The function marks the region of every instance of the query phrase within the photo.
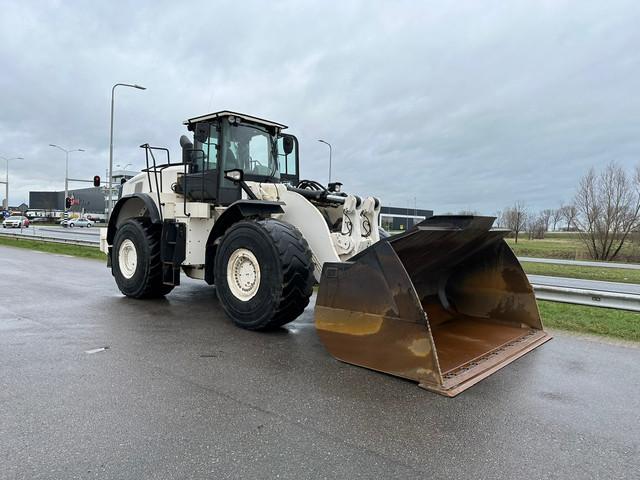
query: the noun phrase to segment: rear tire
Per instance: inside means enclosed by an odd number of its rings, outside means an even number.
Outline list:
[[[112,271],[119,289],[124,295],[134,298],[156,298],[161,297],[169,293],[174,287],[162,284],[162,265],[160,253],[160,237],[161,231],[159,226],[142,219],[131,219],[119,227],[115,235],[112,250]]]
[[[258,221],[244,220],[233,225],[224,235],[217,249],[214,270],[214,275],[217,295],[226,313],[237,326],[251,330],[267,330],[279,327],[294,320],[302,313],[309,302],[314,282],[311,252],[308,245],[299,230],[287,223],[272,218]]]

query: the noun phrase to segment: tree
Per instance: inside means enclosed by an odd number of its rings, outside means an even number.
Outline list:
[[[536,215],[532,214],[526,216],[526,231],[528,235],[528,239],[543,239],[546,231],[546,219],[545,214],[542,212]]]
[[[575,198],[575,202],[577,214],[575,221],[579,229],[581,238],[585,244],[592,258],[598,260],[612,260],[617,256],[632,230],[637,227],[640,214],[640,168],[637,167],[633,176],[628,176],[624,170],[615,163],[611,163],[598,175],[593,168],[581,179]]]
[[[514,233],[515,239],[515,243],[517,243],[519,234],[525,228],[527,216],[526,205],[522,202],[518,201],[511,207],[505,209],[503,213],[503,224]]]
[[[495,226],[499,228],[504,226],[503,216],[503,212],[499,210],[495,213],[495,218],[496,218],[495,222]]]
[[[561,211],[561,216],[565,221],[567,226],[565,231],[571,231],[572,225],[574,225],[577,214],[577,210],[576,206],[572,204],[562,206],[560,209]]]
[[[561,207],[556,209],[552,210],[551,220],[552,228],[553,231],[556,231],[557,226],[558,222],[562,219],[563,212]]]
[[[544,226],[544,232],[550,231],[549,230],[551,218],[553,214],[553,210],[549,209],[544,209],[546,210],[542,210],[538,216]]]

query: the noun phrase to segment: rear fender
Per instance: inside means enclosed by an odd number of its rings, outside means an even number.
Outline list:
[[[157,205],[150,195],[143,193],[134,193],[120,198],[114,207],[108,222],[106,238],[107,250],[107,266],[111,268],[111,250],[117,228],[130,218],[136,218],[143,217],[148,218],[150,222],[160,224],[162,221]]]
[[[128,219],[138,217],[148,217],[152,223],[161,223],[161,217],[157,205],[150,195],[143,193],[136,193],[124,196],[116,203],[110,216],[107,231],[107,241],[109,245],[112,245],[116,230],[121,225]]]

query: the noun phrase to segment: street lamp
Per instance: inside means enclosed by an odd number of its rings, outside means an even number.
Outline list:
[[[21,157],[14,157],[10,158],[4,157],[0,157],[6,161],[6,178],[4,184],[5,182],[5,199],[3,204],[3,208],[4,210],[8,210],[9,206],[9,201],[8,197],[9,193],[9,161],[12,160],[17,159],[22,160],[25,158]]]
[[[115,91],[116,87],[121,86],[133,88],[142,90],[146,90],[146,88],[142,86],[135,84],[117,83],[112,87],[111,98],[111,107],[110,130],[110,141],[109,158],[108,191],[108,204],[107,221],[108,221],[111,213],[112,205],[112,181],[113,159],[113,133],[114,111],[114,99]]]
[[[68,196],[68,165],[69,153],[76,152],[84,152],[84,149],[73,149],[69,150],[55,144],[49,144],[49,146],[56,148],[66,153],[65,172],[65,203]],[[65,206],[65,212],[66,210],[66,204]]]
[[[331,183],[331,174],[332,154],[332,147],[330,143],[324,140],[320,139],[318,141],[327,145],[328,145],[329,149],[329,179],[328,183]]]

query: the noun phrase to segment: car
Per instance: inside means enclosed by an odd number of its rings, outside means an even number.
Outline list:
[[[3,223],[3,228],[28,228],[30,222],[26,217],[22,216],[13,216],[13,215],[6,218]]]
[[[78,219],[69,219],[68,222],[68,227],[72,228],[75,227],[86,227],[88,228],[93,226],[94,224],[92,221],[82,218]]]

